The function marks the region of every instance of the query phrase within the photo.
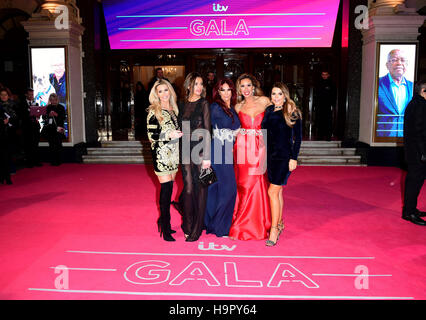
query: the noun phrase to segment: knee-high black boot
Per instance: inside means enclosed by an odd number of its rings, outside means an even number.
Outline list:
[[[170,213],[170,207],[173,188],[173,181],[169,181],[171,182],[161,183],[160,197],[159,201],[160,209],[160,217],[158,221],[157,221],[160,233],[160,236],[163,236],[164,240],[169,241],[176,241],[171,235],[172,232],[170,222],[171,218]]]
[[[173,191],[173,185],[174,181],[171,181],[160,185],[162,186],[160,192],[160,212],[163,205],[165,214],[164,221],[166,228],[171,231],[169,232],[172,234],[176,233],[176,231],[172,229],[171,230],[170,219],[171,219],[170,214],[170,207],[173,202],[171,200],[172,195]],[[160,223],[160,217],[156,223]]]

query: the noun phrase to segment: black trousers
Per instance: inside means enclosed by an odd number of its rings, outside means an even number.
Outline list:
[[[315,122],[316,122],[317,134],[317,139],[322,140],[331,140],[333,128],[332,120],[332,116],[331,105],[322,105],[317,112]]]
[[[426,175],[426,163],[417,162],[419,163],[409,163],[406,177],[405,181],[404,202],[403,215],[407,215],[415,213],[417,206],[417,200],[424,182]]]
[[[40,138],[40,128],[36,124],[30,123],[32,124],[28,124],[23,133],[24,145],[24,149],[26,157],[26,161],[27,160],[29,164],[36,164],[40,162],[38,149]]]
[[[62,134],[57,132],[53,132],[48,135],[49,151],[50,151],[51,161],[52,164],[61,164],[62,162],[62,140],[63,136]]]
[[[0,138],[0,178],[1,182],[6,179],[10,179],[10,164],[11,158],[10,156],[8,144],[6,140],[2,140],[1,136]]]

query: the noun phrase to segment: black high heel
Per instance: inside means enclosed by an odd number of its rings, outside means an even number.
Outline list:
[[[160,218],[157,220],[158,231],[160,232],[161,225]],[[170,228],[170,233],[172,234],[176,233],[176,231]]]
[[[199,238],[197,237],[198,238],[194,238],[187,236],[189,237],[186,237],[185,241],[188,242],[193,242],[198,241]]]
[[[164,229],[162,228],[161,224],[158,224],[158,228],[160,235],[161,238],[162,236],[165,241],[173,242],[171,241],[176,241],[171,235],[171,233],[166,233]]]

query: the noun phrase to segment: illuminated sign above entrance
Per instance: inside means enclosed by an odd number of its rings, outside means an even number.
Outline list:
[[[243,1],[239,0],[211,1],[199,0],[195,1],[167,0],[144,1],[128,0],[102,0],[111,49],[164,49],[187,48],[222,48],[285,47],[330,47],[332,43],[339,4],[339,0],[313,0],[309,1],[291,0],[249,0]]]

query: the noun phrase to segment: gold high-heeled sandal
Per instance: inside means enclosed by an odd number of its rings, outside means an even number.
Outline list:
[[[266,246],[271,247],[276,245],[279,238],[279,234],[280,230],[278,226],[271,226],[271,229],[274,228],[278,230],[278,233],[277,238],[275,242],[269,239],[266,242]]]
[[[279,236],[285,228],[285,226],[283,222],[279,223],[278,224],[279,232]]]

